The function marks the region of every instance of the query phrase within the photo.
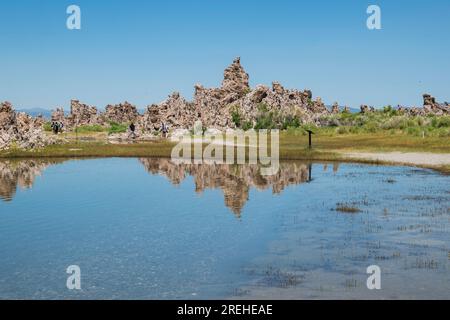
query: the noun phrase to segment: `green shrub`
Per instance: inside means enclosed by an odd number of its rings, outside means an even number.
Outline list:
[[[442,129],[438,131],[438,136],[441,137],[450,137],[450,129]]]
[[[437,128],[446,128],[450,127],[450,117],[448,116],[442,116],[440,117],[434,117],[431,122],[432,127]]]
[[[251,121],[245,121],[242,126],[242,129],[245,131],[249,130],[253,128],[253,125]]]
[[[345,134],[349,133],[349,131],[348,127],[342,126],[340,127],[338,127],[336,132],[339,134]]]
[[[232,122],[236,125],[235,126],[239,128],[241,125],[241,117],[240,113],[236,110],[233,110],[231,113],[232,118]]]
[[[107,130],[105,127],[98,125],[82,125],[84,126],[80,126],[76,127],[75,131],[79,133],[97,132],[103,132]]]
[[[385,106],[382,111],[385,115],[386,114],[390,116],[394,116],[398,114],[398,111],[391,107],[393,106],[389,105],[387,106]]]
[[[124,133],[127,131],[128,127],[126,124],[119,124],[115,122],[110,122],[110,127],[108,131],[108,134],[123,133]]]
[[[43,126],[44,131],[50,132],[52,131],[51,122],[46,122]]]
[[[285,130],[289,128],[296,128],[300,127],[300,121],[298,118],[291,116],[286,116],[283,121],[281,128],[284,130]]]
[[[318,127],[313,124],[306,124],[300,127],[303,129],[303,134],[306,135],[308,130],[313,132],[317,132],[319,129]]]
[[[420,136],[422,133],[424,131],[419,128],[421,127],[408,127],[406,130],[406,131],[409,135]]]
[[[349,132],[353,134],[357,134],[361,132],[359,131],[361,131],[359,127],[354,126],[350,126],[352,127],[349,127]]]
[[[268,113],[258,116],[256,120],[255,129],[259,130],[260,129],[274,129],[276,128],[276,124],[274,122],[274,117],[273,112],[268,112]]]
[[[381,124],[381,128],[384,129],[404,129],[406,126],[406,122],[405,124],[406,118],[405,116],[396,116],[389,119],[383,123]]]
[[[369,122],[368,122],[364,125],[363,129],[368,132],[373,133],[377,132],[379,128],[378,123],[375,121],[371,121]]]
[[[268,111],[268,107],[264,103],[260,103],[258,106],[258,113],[256,119],[256,123],[254,128],[258,130],[261,129],[276,129],[277,127],[277,123],[276,119],[277,117],[275,113],[271,111]]]

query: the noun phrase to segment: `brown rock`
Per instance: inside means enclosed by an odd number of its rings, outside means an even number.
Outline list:
[[[256,165],[239,165],[239,170],[226,164],[216,164],[212,165],[200,164],[175,164],[169,159],[143,158],[139,160],[143,164],[147,171],[153,174],[160,174],[166,176],[173,184],[178,185],[189,175],[193,177],[195,184],[195,191],[201,193],[208,189],[219,189],[223,191],[225,205],[238,217],[240,217],[242,208],[248,200],[250,187],[252,187],[262,190],[271,188],[274,194],[281,193],[284,189],[290,185],[300,184],[308,181],[309,177],[308,165],[304,164],[288,162],[280,164],[280,169],[277,174],[268,176],[262,176],[260,172],[260,166]]]
[[[67,118],[68,126],[73,127],[87,125],[97,125],[97,124],[101,125],[104,123],[99,114],[96,107],[81,103],[77,100],[71,100],[71,110],[70,114]]]
[[[191,128],[197,118],[197,114],[192,103],[188,103],[178,92],[174,92],[168,99],[157,105],[153,105],[149,106],[140,121],[138,126],[145,132],[156,132],[160,130],[163,122],[164,123],[169,126],[170,130],[181,128]]]
[[[42,129],[42,120],[38,118],[34,118],[24,113],[16,113],[13,109],[11,103],[5,102],[0,104],[0,150],[4,149],[8,149],[12,146],[15,145],[20,148],[26,148],[24,149],[42,147],[48,144],[53,143],[52,139],[46,137]]]
[[[336,101],[332,106],[331,113],[334,114],[338,114],[340,112],[339,105]]]
[[[245,95],[250,90],[249,83],[249,77],[240,63],[240,59],[238,56],[229,67],[225,69],[224,74],[224,78],[221,89],[223,92],[224,96],[228,96],[229,94],[233,94],[238,99]]]
[[[101,115],[105,122],[113,122],[121,124],[133,122],[139,118],[139,114],[136,107],[128,102],[125,102],[120,104],[114,105],[106,105],[105,112]]]

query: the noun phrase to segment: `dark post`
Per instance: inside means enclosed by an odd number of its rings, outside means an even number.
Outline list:
[[[311,150],[312,146],[312,136],[313,132],[310,130],[305,130],[308,132],[309,136],[309,147]]]
[[[312,146],[312,141],[311,137],[312,135],[311,131],[309,131],[309,146],[310,150]]]

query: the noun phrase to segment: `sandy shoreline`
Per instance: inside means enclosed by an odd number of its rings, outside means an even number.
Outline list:
[[[352,153],[343,153],[344,156],[350,159],[360,159],[377,161],[394,162],[398,163],[425,166],[437,166],[450,165],[450,154],[423,153],[409,152],[390,152],[380,153],[358,152],[354,152]]]

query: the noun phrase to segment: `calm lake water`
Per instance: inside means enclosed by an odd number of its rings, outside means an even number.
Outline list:
[[[278,176],[261,177],[258,166],[196,165],[175,165],[167,159],[113,159],[87,160],[32,160],[14,161],[0,160],[0,299],[153,299],[278,298],[299,299],[308,298],[369,299],[450,298],[450,178],[434,171],[407,167],[374,166],[354,164],[282,162]],[[81,269],[81,290],[68,290],[66,268],[77,264]],[[381,290],[368,290],[366,268],[377,264],[381,269]],[[342,212],[338,208],[351,209],[358,212]]]

